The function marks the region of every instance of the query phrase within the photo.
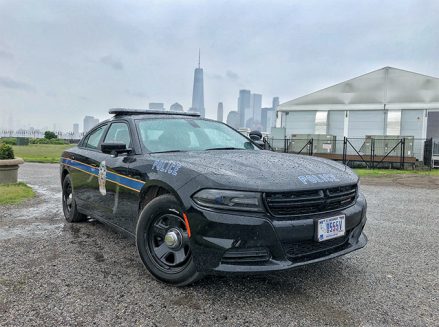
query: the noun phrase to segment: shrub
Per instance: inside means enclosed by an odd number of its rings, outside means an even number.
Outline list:
[[[0,160],[10,159],[14,159],[14,154],[12,146],[9,145],[4,143],[0,143]]]
[[[44,138],[49,140],[56,139],[57,137],[57,135],[53,132],[49,131],[45,131],[44,136]]]
[[[0,142],[3,143],[10,145],[16,145],[16,138],[10,137],[4,137],[6,138],[2,138],[1,137]]]

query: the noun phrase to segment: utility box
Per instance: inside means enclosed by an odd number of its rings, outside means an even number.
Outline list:
[[[400,143],[403,138],[405,141],[404,156],[409,157],[413,157],[414,155],[413,151],[414,145],[414,136],[400,136],[378,135],[366,135],[364,142],[360,149],[360,153],[367,155],[371,154],[372,143],[374,143],[374,152],[375,156],[401,156],[401,145]]]
[[[289,147],[288,148],[289,152],[298,152],[305,153],[309,152],[311,144],[310,145],[310,140],[313,140],[312,145],[313,143],[312,153],[336,153],[336,136],[327,134],[292,134],[290,137]]]

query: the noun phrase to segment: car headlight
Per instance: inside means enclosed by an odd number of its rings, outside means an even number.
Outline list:
[[[193,195],[193,199],[198,205],[209,208],[223,209],[232,210],[251,211],[255,211],[259,212],[264,211],[261,198],[261,194],[256,192],[246,192],[223,190],[205,189],[200,191]]]

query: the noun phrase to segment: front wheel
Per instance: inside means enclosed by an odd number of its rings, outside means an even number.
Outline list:
[[[192,283],[201,278],[201,274],[196,271],[192,256],[187,228],[182,213],[179,203],[172,195],[167,194],[156,198],[146,205],[140,214],[136,230],[136,242],[138,251],[141,258],[146,267],[153,276],[160,281],[179,286],[184,286]]]

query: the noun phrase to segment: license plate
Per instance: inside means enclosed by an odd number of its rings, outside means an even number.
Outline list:
[[[345,215],[341,215],[333,217],[317,220],[317,231],[316,235],[319,242],[339,237],[345,235]]]

